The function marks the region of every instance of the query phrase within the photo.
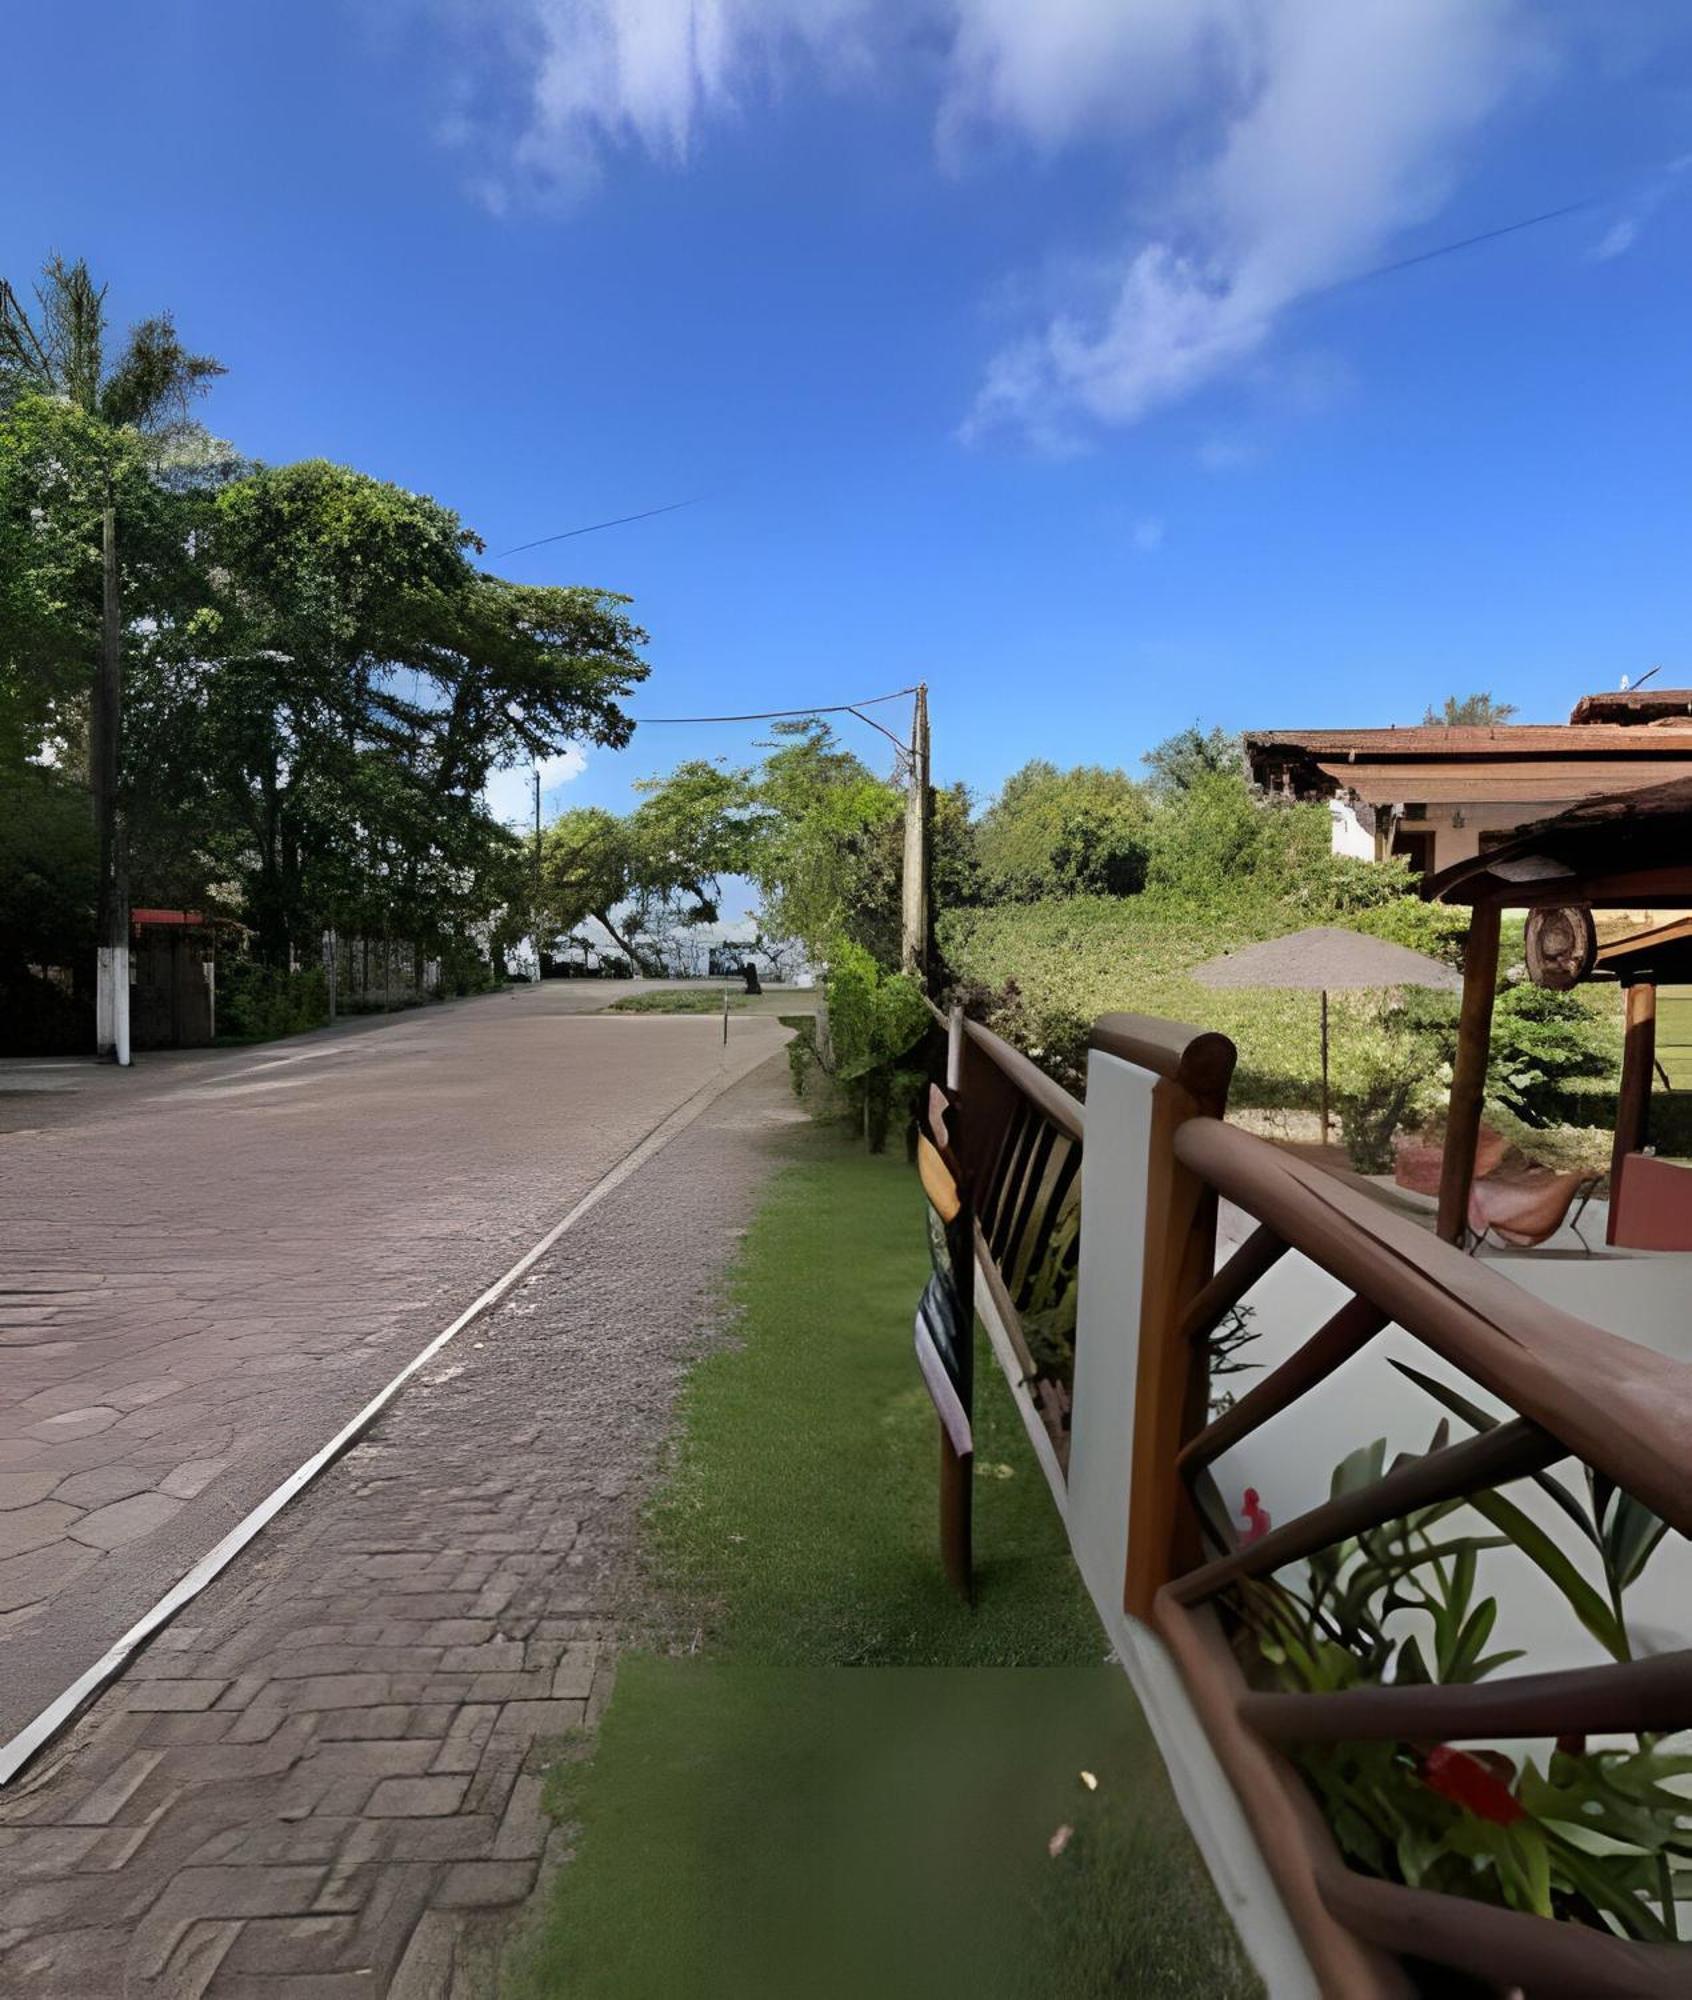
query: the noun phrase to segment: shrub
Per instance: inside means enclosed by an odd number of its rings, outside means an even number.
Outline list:
[[[911,1060],[933,1021],[917,983],[904,975],[886,973],[862,946],[842,942],[836,949],[825,981],[831,1073],[853,1115],[861,1119],[871,1152],[882,1151],[894,1117],[909,1118],[924,1074]],[[796,1091],[803,1091],[811,1059],[808,1052],[792,1059]]]
[[[1122,771],[1086,766],[1064,771],[1037,759],[1013,774],[975,828],[975,847],[980,869],[979,892],[989,901],[1032,901],[1051,896],[1083,894],[1129,895],[1145,886],[1150,810],[1142,789]]]
[[[328,1019],[327,979],[321,967],[291,973],[247,959],[221,961],[217,969],[216,1013],[218,1037],[240,1040],[269,1040],[323,1025]]]

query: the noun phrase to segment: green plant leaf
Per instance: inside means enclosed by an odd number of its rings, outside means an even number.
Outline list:
[[[1495,1492],[1471,1495],[1469,1504],[1496,1526],[1559,1588],[1581,1624],[1615,1659],[1624,1660],[1631,1657],[1626,1634],[1610,1607],[1549,1534],[1514,1504]]]

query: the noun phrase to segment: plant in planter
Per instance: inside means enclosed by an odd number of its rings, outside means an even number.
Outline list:
[[[1544,1763],[1440,1744],[1382,1741],[1301,1747],[1295,1761],[1324,1808],[1337,1843],[1355,1865],[1385,1878],[1657,1942],[1677,1937],[1676,1904],[1692,1854],[1692,1799],[1677,1787],[1692,1774],[1692,1758],[1642,1736],[1635,1746],[1588,1748],[1581,1739],[1560,1739]],[[1275,1578],[1247,1583],[1238,1597],[1240,1647],[1249,1678],[1278,1689],[1331,1693],[1362,1685],[1475,1682],[1522,1655],[1493,1647],[1498,1601],[1477,1593],[1478,1556],[1487,1549],[1517,1547],[1557,1582],[1581,1619],[1619,1657],[1627,1657],[1619,1578],[1638,1573],[1661,1538],[1613,1488],[1582,1525],[1602,1551],[1608,1536],[1615,1608],[1609,1607],[1536,1523],[1496,1493],[1430,1507],[1311,1557],[1303,1591]],[[1386,1469],[1384,1439],[1344,1460],[1332,1478],[1334,1496],[1376,1482]],[[1470,1505],[1500,1533],[1454,1533],[1452,1517]],[[1443,1421],[1429,1448],[1440,1449],[1448,1432]]]

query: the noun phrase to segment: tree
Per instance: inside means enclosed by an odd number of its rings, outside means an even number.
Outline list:
[[[1126,895],[1138,892],[1145,880],[1150,811],[1141,787],[1119,770],[1086,765],[1065,771],[1038,759],[1015,772],[974,829],[981,891],[990,901],[1032,901],[1048,897],[1087,894]]]
[[[1149,773],[1146,783],[1155,800],[1168,800],[1179,796],[1201,780],[1216,775],[1247,777],[1247,767],[1241,738],[1215,726],[1206,733],[1197,722],[1160,742],[1143,756]]]
[[[97,820],[96,925],[112,1023],[120,1048],[127,1045],[128,874],[122,817],[122,568],[119,494],[133,488],[137,440],[149,440],[161,465],[172,434],[186,428],[190,403],[223,370],[220,362],[184,349],[167,314],[137,323],[112,366],[105,365],[106,289],[95,285],[84,261],[69,265],[55,255],[44,268],[33,319],[9,283],[0,279],[0,412],[10,412],[26,400],[61,400],[83,420],[83,442],[97,474],[102,550],[98,669],[93,681],[88,762]]]
[[[219,493],[207,533],[210,601],[151,645],[146,753],[174,766],[181,796],[199,795],[208,816],[203,838],[238,882],[264,959],[282,967],[325,926],[396,930],[418,954],[462,929],[470,885],[497,871],[514,838],[491,821],[481,797],[490,769],[553,755],[575,740],[621,747],[633,727],[616,701],[647,673],[635,650],[646,638],[609,593],[508,584],[475,568],[480,542],[439,503],[320,460],[260,471]]]
[[[1465,727],[1483,728],[1506,724],[1518,711],[1516,705],[1498,701],[1487,691],[1460,698],[1453,695],[1446,697],[1442,709],[1436,711],[1430,704],[1426,710],[1423,719],[1424,726]]]

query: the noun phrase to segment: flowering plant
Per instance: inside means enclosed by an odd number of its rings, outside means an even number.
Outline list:
[[[1322,1803],[1337,1843],[1350,1860],[1370,1874],[1652,1941],[1677,1938],[1676,1903],[1692,1853],[1692,1798],[1677,1787],[1692,1774],[1692,1758],[1643,1736],[1631,1747],[1590,1749],[1580,1738],[1560,1739],[1544,1763],[1444,1744],[1368,1741],[1300,1746],[1295,1760]],[[1489,1650],[1498,1613],[1497,1599],[1476,1593],[1479,1553],[1521,1543],[1514,1534],[1456,1534],[1450,1517],[1471,1504],[1491,1523],[1514,1524],[1516,1509],[1485,1495],[1430,1507],[1312,1556],[1302,1591],[1277,1578],[1246,1582],[1237,1598],[1241,1648],[1249,1678],[1278,1689],[1327,1693],[1364,1685],[1473,1682],[1522,1656],[1515,1650]],[[1386,1469],[1384,1439],[1350,1456],[1332,1475],[1333,1496],[1376,1482]],[[1255,1491],[1240,1513],[1246,1541],[1263,1504]],[[1590,1594],[1589,1629],[1607,1609],[1598,1592]],[[1443,1422],[1429,1448],[1446,1442]]]

